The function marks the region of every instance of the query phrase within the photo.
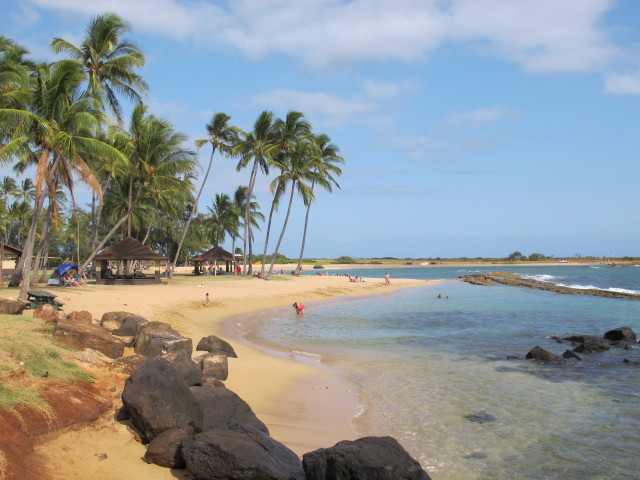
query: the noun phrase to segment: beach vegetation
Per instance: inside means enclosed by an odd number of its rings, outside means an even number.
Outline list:
[[[0,319],[4,328],[0,332],[0,370],[3,380],[0,390],[0,408],[9,408],[19,405],[41,407],[45,407],[38,391],[39,379],[45,377],[67,384],[71,384],[78,380],[93,381],[90,375],[80,369],[73,360],[72,350],[56,343],[53,339],[51,329],[43,327],[43,323],[38,319],[12,315],[1,315]]]
[[[343,256],[336,258],[333,263],[340,264],[354,264],[358,263],[355,259],[349,256]]]

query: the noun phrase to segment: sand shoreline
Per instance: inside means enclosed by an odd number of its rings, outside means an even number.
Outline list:
[[[361,408],[354,387],[329,367],[314,360],[283,352],[275,352],[260,345],[250,344],[233,335],[233,323],[237,316],[251,313],[257,315],[271,308],[289,306],[296,300],[306,304],[343,297],[377,294],[410,287],[426,286],[430,283],[423,280],[392,279],[392,284],[386,287],[381,279],[368,279],[363,283],[353,283],[343,276],[311,276],[293,277],[284,275],[267,282],[259,279],[231,277],[176,277],[162,285],[144,286],[91,286],[75,288],[51,288],[65,304],[66,312],[86,310],[99,319],[105,312],[123,310],[142,315],[150,320],[167,321],[184,335],[193,338],[194,346],[201,337],[213,334],[229,340],[237,351],[238,359],[229,359],[229,377],[225,384],[247,402],[262,421],[269,427],[272,437],[286,445],[299,455],[318,448],[331,446],[341,440],[358,438],[353,421]],[[32,461],[47,464],[51,479],[81,478],[89,466],[96,480],[121,479],[143,480],[183,478],[180,471],[173,471],[141,462],[145,447],[136,443],[125,425],[116,423],[110,415],[92,424],[47,435],[36,449]],[[211,302],[209,307],[204,307],[204,294],[210,292]],[[108,460],[100,461],[97,453],[107,453]],[[4,290],[3,297],[11,297],[11,292]],[[122,385],[118,385],[115,397],[121,392]]]

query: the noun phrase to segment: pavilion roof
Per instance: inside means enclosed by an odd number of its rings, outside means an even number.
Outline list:
[[[101,252],[94,257],[95,260],[151,260],[164,261],[168,260],[168,257],[158,254],[137,240],[131,237],[127,237],[109,248]]]
[[[0,250],[3,254],[16,255],[20,256],[23,252],[19,249],[3,242],[0,242]]]
[[[220,247],[215,247],[202,254],[192,258],[192,261],[208,261],[217,260],[234,261],[234,255]]]

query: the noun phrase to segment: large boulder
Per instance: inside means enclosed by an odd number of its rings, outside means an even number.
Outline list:
[[[111,332],[115,332],[120,330],[124,327],[127,333],[114,333],[115,335],[128,336],[132,336],[136,334],[140,326],[149,323],[147,319],[141,316],[128,312],[120,311],[104,312],[99,324]]]
[[[305,480],[301,462],[295,453],[282,444],[263,433],[245,426],[230,424],[227,428],[207,431],[185,439],[182,443],[182,454],[188,470],[199,480]]]
[[[540,362],[547,363],[555,364],[564,363],[565,361],[564,359],[538,346],[535,346],[526,354],[525,359],[533,359]]]
[[[149,349],[149,345],[154,338],[163,338],[167,339],[178,338],[182,338],[179,332],[171,327],[169,324],[162,322],[150,322],[141,326],[134,338],[133,343],[135,353],[146,354],[147,350],[151,353],[151,350],[158,350],[158,346],[160,346],[160,354],[162,354],[161,342],[157,342],[152,349]],[[158,355],[146,355],[154,357]],[[166,353],[176,353],[167,351]],[[188,354],[191,355],[191,350]]]
[[[317,450],[303,455],[303,467],[307,480],[426,480],[431,479],[417,461],[411,457],[393,437],[366,437],[353,441],[343,441],[330,448]]]
[[[265,424],[259,420],[248,404],[232,391],[226,388],[222,383],[216,385],[198,386],[191,387],[190,390],[195,397],[203,413],[202,431],[214,429],[223,428],[229,423],[234,423],[251,427],[268,435],[269,431]]]
[[[32,316],[35,318],[39,318],[44,321],[51,324],[56,322],[60,318],[66,318],[61,311],[55,309],[52,305],[48,304],[44,304],[37,307],[33,310]]]
[[[134,354],[134,355],[123,357],[117,359],[110,365],[110,369],[114,370],[118,370],[126,374],[131,375],[140,368],[145,365],[149,362],[149,358],[143,355],[138,354]]]
[[[124,352],[124,343],[111,335],[103,328],[99,326],[61,318],[56,321],[56,329],[53,336],[56,340],[77,349],[82,349],[89,348],[100,352],[111,358],[118,358],[122,356]]]
[[[602,338],[590,337],[586,338],[584,342],[579,344],[574,348],[573,352],[584,353],[598,353],[609,349],[609,342]]]
[[[181,442],[186,438],[193,435],[195,430],[190,426],[180,426],[164,431],[154,438],[149,444],[144,457],[144,461],[168,468],[183,468],[185,464],[182,454]]]
[[[193,350],[192,339],[180,336],[176,336],[170,334],[158,333],[152,335],[145,347],[140,349],[137,345],[134,352],[139,353],[151,358],[154,358],[158,356],[165,356],[169,354],[179,354],[190,358]]]
[[[196,398],[186,385],[182,378],[164,358],[155,358],[140,368],[126,381],[122,396],[123,405],[127,408],[133,424],[141,433],[146,441],[151,441],[162,432],[171,428],[187,425],[192,426],[196,432],[201,431],[203,415],[202,410]]]
[[[620,327],[607,331],[604,335],[604,339],[608,340],[613,342],[624,341],[628,342],[629,344],[633,344],[637,343],[637,337],[635,332],[629,327]]]
[[[174,369],[181,377],[186,385],[189,386],[200,385],[202,380],[202,375],[200,366],[193,361],[190,357],[183,353],[172,353],[163,356],[163,358],[169,362]]]
[[[28,302],[24,302],[15,300],[5,299],[0,299],[0,314],[21,315],[28,305]]]
[[[198,359],[198,364],[201,370],[202,378],[215,378],[223,381],[228,378],[228,362],[226,354],[206,354]]]
[[[73,311],[67,315],[67,319],[80,322],[82,323],[93,324],[93,319],[91,313],[87,311]]]
[[[201,339],[197,344],[196,351],[206,351],[210,353],[220,353],[224,354],[228,357],[237,358],[237,356],[232,346],[227,342],[214,335],[210,335]]]

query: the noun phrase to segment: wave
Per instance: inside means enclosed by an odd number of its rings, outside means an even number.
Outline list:
[[[524,278],[541,281],[544,282],[555,283],[557,282],[553,282],[553,280],[562,279],[567,277],[562,276],[558,276],[546,274],[540,274],[538,275],[522,275],[522,278]]]
[[[321,355],[316,354],[304,351],[297,350],[293,350],[291,353],[295,355],[311,359],[318,361],[321,361],[322,358]]]
[[[599,287],[592,285],[586,285],[574,284],[576,285],[557,283],[558,287],[559,286],[567,287],[577,289],[591,289],[598,290],[615,292],[622,293],[634,294],[636,295],[640,294],[640,291],[636,290],[626,289],[614,287],[604,288]]]

